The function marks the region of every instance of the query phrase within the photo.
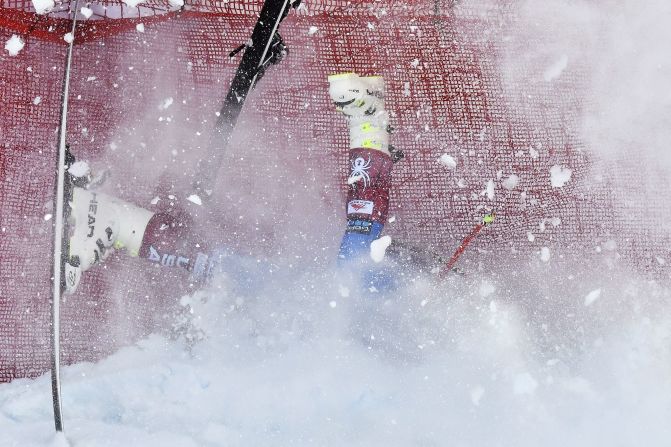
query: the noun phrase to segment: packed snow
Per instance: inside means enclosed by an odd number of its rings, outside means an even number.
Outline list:
[[[333,272],[309,269],[297,277],[263,285],[252,293],[241,291],[225,276],[208,288],[181,299],[185,314],[175,317],[173,334],[155,334],[99,362],[72,365],[63,369],[63,402],[67,443],[73,446],[278,446],[295,445],[352,446],[496,445],[522,447],[533,446],[664,445],[671,437],[668,416],[671,406],[671,336],[670,289],[617,272],[585,272],[578,264],[562,278],[531,262],[500,275],[494,272],[458,277],[436,286],[421,278],[410,287],[386,296],[364,293]],[[28,447],[55,446],[48,375],[0,385],[0,445]],[[600,290],[600,298],[584,306],[584,289]]]

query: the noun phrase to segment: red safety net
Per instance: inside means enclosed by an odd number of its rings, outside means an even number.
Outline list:
[[[394,131],[393,142],[407,156],[395,166],[391,214],[395,219],[385,230],[396,237],[448,256],[488,209],[498,211],[496,227],[482,233],[464,258],[478,261],[479,251],[532,254],[547,245],[568,247],[608,240],[627,224],[601,217],[611,204],[605,188],[585,187],[590,162],[575,132],[583,105],[580,99],[581,73],[574,69],[552,83],[530,84],[511,97],[501,66],[507,51],[501,38],[514,19],[514,6],[497,2],[472,7],[432,1],[365,1],[325,0],[306,3],[307,10],[292,12],[280,29],[291,52],[281,64],[271,68],[249,100],[242,118],[243,142],[258,150],[238,151],[226,160],[225,173],[238,185],[225,188],[231,211],[219,224],[238,241],[265,240],[262,249],[276,249],[273,228],[291,224],[291,216],[279,215],[270,198],[257,192],[257,185],[280,180],[274,199],[283,202],[301,200],[301,189],[310,189],[311,181],[335,225],[343,229],[348,139],[346,124],[333,110],[327,92],[327,75],[346,71],[384,75]],[[80,22],[75,46],[68,138],[74,154],[97,168],[112,169],[111,193],[148,208],[159,184],[187,188],[239,60],[230,60],[227,53],[248,39],[262,2],[187,2],[184,7],[151,0],[133,8],[121,2],[93,2],[90,19]],[[0,381],[40,374],[48,368],[52,221],[44,219],[52,207],[59,110],[66,46],[63,37],[71,23],[65,17],[70,2],[62,2],[48,15],[35,15],[30,1],[4,0],[0,9],[0,44],[18,35],[26,44],[17,56],[0,53],[0,230]],[[138,260],[116,257],[86,275],[79,291],[63,303],[63,361],[94,360],[166,323],[180,293],[190,290],[178,281],[141,268]],[[244,200],[268,201],[269,215],[254,218],[249,230],[236,229],[245,210]],[[551,186],[551,167],[571,168],[571,180],[562,188]],[[632,245],[624,249],[647,263],[646,248]],[[455,158],[458,167],[450,169],[437,161],[445,153]],[[272,166],[286,167],[287,177],[276,178]],[[338,237],[326,244],[335,258]],[[522,62],[515,67],[521,74],[527,69]]]

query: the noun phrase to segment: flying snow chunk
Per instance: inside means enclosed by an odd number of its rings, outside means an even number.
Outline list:
[[[590,292],[585,298],[584,301],[584,306],[588,306],[592,305],[595,301],[599,299],[601,295],[601,290],[600,288]]]
[[[538,386],[538,382],[528,373],[524,373],[516,375],[514,382],[514,393],[520,395],[524,394],[528,395],[533,394]]]
[[[145,31],[145,27],[143,23],[138,23],[136,26],[136,30],[139,32],[144,33]]]
[[[16,35],[12,35],[5,45],[5,49],[9,54],[11,56],[17,56],[20,51],[24,48],[25,44],[22,38]]]
[[[36,96],[33,100],[32,103],[35,105],[39,105],[41,103],[42,99],[40,96]]]
[[[470,394],[473,405],[478,406],[482,397],[485,393],[485,389],[481,386],[476,386],[471,390]]]
[[[37,14],[46,14],[48,13],[54,8],[55,4],[54,0],[32,0],[33,7],[34,7]]]
[[[519,178],[516,174],[511,174],[510,176],[503,180],[502,185],[505,189],[509,190],[513,190],[514,189],[518,186],[519,182]]]
[[[310,26],[308,31],[308,35],[312,36],[313,35],[318,32],[319,28],[315,26]]]
[[[64,41],[68,43],[72,43],[74,40],[74,36],[70,31],[63,36]]]
[[[91,17],[93,13],[93,10],[87,7],[82,7],[80,10],[81,14],[87,19]]]
[[[551,82],[556,79],[560,77],[563,72],[567,67],[568,63],[568,56],[563,54],[559,60],[558,60],[552,65],[546,69],[543,76],[546,82]]]
[[[547,247],[542,247],[540,253],[540,257],[543,262],[549,262],[551,256],[550,249]]]
[[[187,197],[187,201],[188,200],[193,203],[197,205],[202,205],[202,200],[198,195],[194,194],[191,195]]]
[[[386,250],[390,245],[392,240],[390,236],[384,236],[372,242],[370,248],[370,255],[374,262],[378,263],[382,261],[384,258]]]
[[[77,161],[71,165],[68,169],[68,171],[72,176],[77,177],[83,177],[89,175],[90,171],[90,168],[87,162],[83,161]]]
[[[144,2],[144,0],[122,0],[125,4],[133,8],[137,7],[137,5]]]
[[[447,154],[444,154],[439,157],[439,162],[450,169],[452,169],[456,168],[457,164],[456,160],[451,156]]]
[[[551,184],[553,188],[561,188],[571,179],[572,173],[571,169],[562,167],[558,165],[553,165],[550,170],[551,178]]]
[[[487,182],[484,193],[487,197],[489,200],[493,200],[495,196],[495,187],[493,179],[491,179]]]
[[[161,110],[164,110],[168,108],[172,105],[174,101],[172,97],[168,97],[170,98],[166,98],[159,106],[160,111]]]
[[[339,285],[338,288],[339,293],[342,298],[348,298],[350,295],[350,291],[348,287],[341,285]]]
[[[491,295],[496,291],[496,287],[491,283],[489,281],[483,280],[480,285],[479,289],[479,293],[481,297],[485,298]]]

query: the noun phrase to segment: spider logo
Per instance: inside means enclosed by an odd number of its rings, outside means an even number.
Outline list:
[[[368,172],[372,162],[369,155],[367,162],[363,157],[358,157],[352,161],[352,171],[348,180],[348,184],[352,185],[360,180],[364,180],[363,181],[364,188],[370,184],[370,176]]]

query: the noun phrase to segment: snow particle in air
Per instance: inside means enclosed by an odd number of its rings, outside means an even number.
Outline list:
[[[457,164],[456,160],[451,156],[450,155],[445,153],[439,157],[438,161],[443,165],[450,169],[452,169],[456,168]]]
[[[24,48],[25,44],[22,38],[16,35],[12,35],[5,45],[5,49],[9,54],[11,56],[17,56],[20,51]]]
[[[550,170],[551,178],[551,184],[553,188],[561,188],[571,179],[572,173],[571,169],[562,167],[558,165],[553,165]]]
[[[370,248],[370,255],[374,262],[378,263],[383,260],[387,249],[390,245],[392,240],[390,236],[386,235],[372,242]]]

